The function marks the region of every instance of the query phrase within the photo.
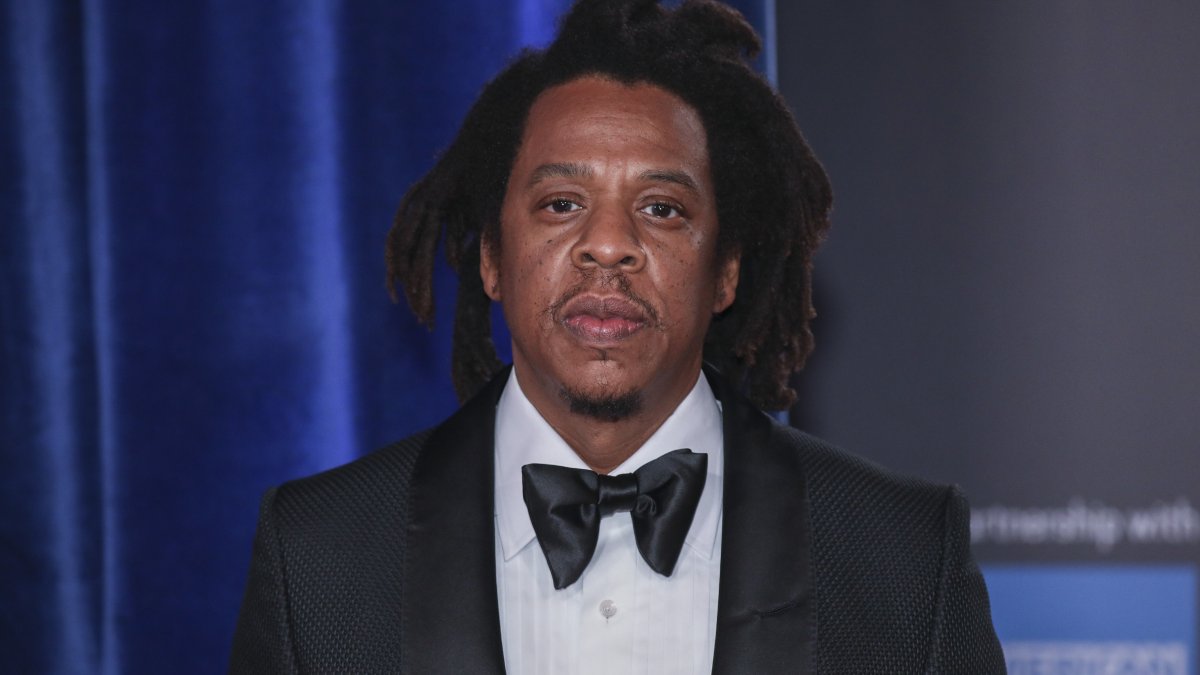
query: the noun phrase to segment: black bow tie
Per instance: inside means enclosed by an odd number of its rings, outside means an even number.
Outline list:
[[[635,540],[640,553],[653,570],[666,576],[672,574],[692,521],[706,479],[707,455],[681,449],[665,454],[631,473],[615,476],[601,475],[589,470],[542,464],[527,464],[522,469],[523,494],[535,532],[550,569],[555,589],[563,589],[577,581],[590,561],[597,545],[601,518],[623,510],[631,512]]]

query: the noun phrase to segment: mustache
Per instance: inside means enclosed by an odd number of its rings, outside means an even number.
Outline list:
[[[662,323],[658,313],[649,302],[634,292],[628,279],[624,274],[619,272],[607,274],[597,280],[594,275],[586,277],[576,284],[569,288],[554,300],[548,308],[549,315],[557,323],[561,323],[564,319],[562,309],[576,297],[584,293],[602,290],[607,291],[614,291],[628,301],[638,306],[647,318],[652,328],[662,330]]]

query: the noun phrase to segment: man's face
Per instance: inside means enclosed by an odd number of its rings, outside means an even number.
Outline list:
[[[733,303],[739,260],[717,261],[717,216],[704,128],[697,113],[678,97],[650,84],[627,85],[590,75],[544,91],[532,106],[502,204],[499,246],[485,246],[480,269],[488,296],[502,303],[513,340],[514,367],[529,398],[541,409],[567,401],[575,412],[616,420],[660,402],[672,409],[694,385],[701,362],[704,338],[712,316]]]

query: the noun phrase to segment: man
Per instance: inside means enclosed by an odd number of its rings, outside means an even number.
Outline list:
[[[670,12],[651,1],[580,0],[546,52],[526,52],[485,89],[449,150],[402,202],[388,245],[389,271],[421,318],[431,317],[431,264],[440,238],[460,275],[453,376],[465,406],[444,424],[330,472],[284,485],[264,498],[247,593],[234,641],[233,672],[591,673],[1003,672],[1004,664],[989,618],[986,588],[969,552],[967,506],[957,490],[900,478],[769,419],[737,391],[764,407],[784,407],[794,399],[786,381],[811,350],[810,259],[828,223],[829,183],[779,98],[742,60],[757,49],[757,37],[740,16],[721,5],[691,1]],[[487,335],[490,302],[501,302],[513,342],[513,367],[501,367]]]

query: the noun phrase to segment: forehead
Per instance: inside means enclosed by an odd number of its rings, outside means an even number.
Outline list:
[[[678,96],[653,84],[641,83],[627,84],[599,76],[585,76],[548,89],[537,98],[529,111],[518,156],[518,166],[535,154],[537,161],[554,160],[556,155],[614,154],[651,162],[690,166],[708,176],[707,135],[698,113]]]

